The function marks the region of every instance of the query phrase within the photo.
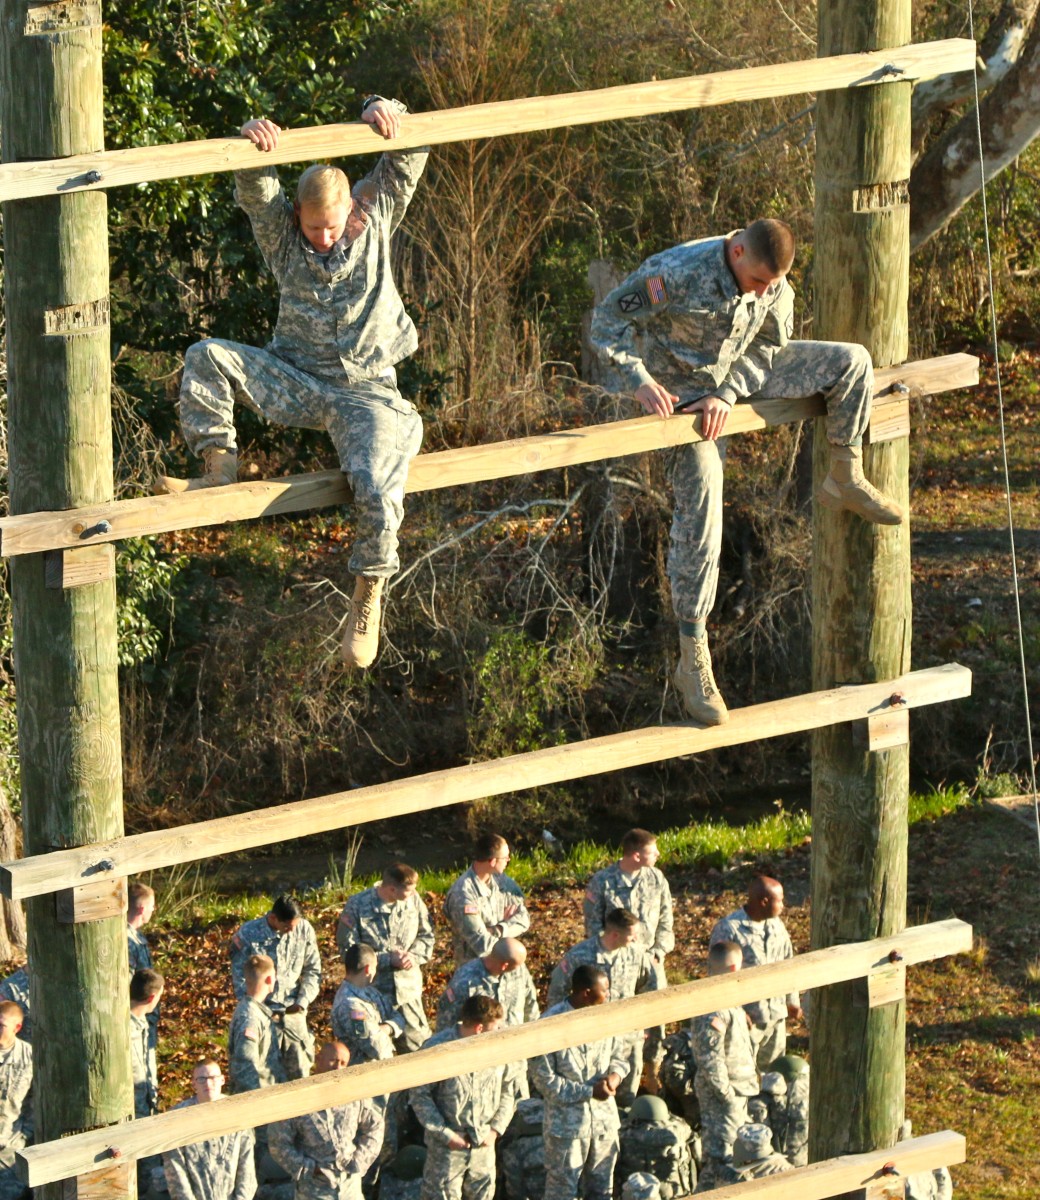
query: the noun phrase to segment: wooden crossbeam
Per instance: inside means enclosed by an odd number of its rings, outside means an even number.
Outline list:
[[[245,483],[166,496],[148,496],[66,511],[25,514],[0,519],[0,553],[6,557],[101,543],[348,503],[352,495],[341,471],[328,471],[279,479]],[[701,440],[698,415],[678,414],[666,420],[650,416],[422,455],[411,463],[406,491],[419,492],[508,477],[664,448]],[[967,354],[954,354],[875,371],[874,415],[883,417],[889,409],[906,407],[905,392],[932,394],[978,384],[980,360]],[[727,433],[734,434],[819,416],[824,410],[821,397],[797,400],[777,399],[736,405],[728,420]]]
[[[730,720],[722,726],[703,728],[691,723],[669,724],[613,734],[253,811],[12,861],[0,866],[0,891],[10,899],[23,899],[121,875],[130,875],[356,825],[627,768],[724,747],[860,720],[899,707],[914,708],[970,695],[971,671],[955,663],[909,673],[891,681],[845,686],[731,710]]]
[[[353,155],[538,131],[772,97],[898,82],[919,81],[975,67],[976,47],[969,39],[951,39],[872,52],[830,57],[540,97],[531,97],[406,116],[399,137],[387,143],[364,123],[336,124],[282,132],[277,150],[259,155],[252,143],[238,136],[76,155],[58,159],[0,165],[0,201],[107,188],[271,164]]]
[[[727,975],[705,978],[644,995],[485,1034],[413,1053],[229,1097],[220,1103],[179,1109],[126,1124],[89,1131],[18,1151],[26,1182],[32,1187],[96,1170],[111,1163],[115,1147],[123,1158],[137,1159],[182,1145],[368,1097],[393,1092],[499,1064],[520,1061],[542,1053],[684,1019],[795,990],[807,990],[865,977],[888,967],[894,953],[908,966],[971,950],[972,926],[953,919],[912,928],[886,938],[831,947]]]

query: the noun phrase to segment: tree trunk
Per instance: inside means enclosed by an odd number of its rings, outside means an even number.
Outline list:
[[[20,901],[13,901],[3,898],[0,908],[0,960],[8,962],[25,954],[27,940],[24,909]],[[0,791],[0,861],[7,862],[19,856],[17,825],[11,812],[6,794]]]
[[[907,354],[908,241],[909,215],[904,193],[910,165],[910,85],[896,85],[823,94],[818,100],[815,259],[815,332],[821,338],[862,342],[880,367],[899,363]],[[813,739],[812,945],[814,949],[894,933],[905,926],[908,771],[907,746],[872,754],[856,747],[848,725],[816,732]],[[910,630],[909,526],[885,528],[816,505],[814,513],[813,582],[813,688],[892,678],[909,668]],[[905,1007],[901,1002],[870,1010],[863,1002],[864,984],[860,981],[823,990],[813,996],[810,1157],[813,1161],[894,1143],[903,1116]],[[911,40],[909,0],[824,0],[819,9],[819,55],[832,55],[901,45]],[[908,507],[908,438],[864,448],[866,474],[885,492]],[[826,431],[821,420],[815,432],[815,473],[817,489],[829,464]]]
[[[942,229],[980,189],[981,181],[975,108],[971,109],[930,147],[913,169],[910,185],[912,211],[911,244],[915,250]],[[997,175],[1027,148],[1040,131],[1040,17],[1034,14],[1028,36],[1016,64],[980,103],[979,110],[987,182]]]
[[[72,508],[113,498],[108,297],[107,199],[103,191],[7,203],[4,214],[9,390],[9,447],[12,514]],[[114,580],[62,591],[46,587],[42,554],[12,561],[11,578],[25,851],[32,855],[123,835]],[[70,1132],[123,1121],[133,1113],[128,1031],[127,946],[123,915],[78,925],[58,923],[54,895],[30,901],[28,919],[35,1058],[36,1138],[50,1141]],[[72,4],[3,0],[3,153],[5,162],[57,157],[103,149],[100,4],[93,0]],[[37,1190],[38,1199],[62,1196],[61,1185]]]

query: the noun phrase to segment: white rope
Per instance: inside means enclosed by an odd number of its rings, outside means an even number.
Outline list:
[[[1016,548],[1000,362],[997,316],[986,191],[986,174],[981,122],[978,72],[977,67],[973,72],[976,130],[981,181],[981,195],[989,296],[989,309],[998,404],[999,427],[1010,549],[1014,602],[1015,606],[1030,782],[1038,845],[1040,851],[1040,796],[1037,791],[1036,763],[1033,746],[1024,633],[1017,566]],[[968,0],[969,35],[975,41],[973,0]]]

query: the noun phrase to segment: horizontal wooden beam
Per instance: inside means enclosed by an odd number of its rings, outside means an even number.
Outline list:
[[[954,918],[913,928],[885,938],[816,950],[782,962],[750,968],[733,974],[704,978],[660,991],[472,1037],[463,1046],[452,1042],[400,1057],[368,1063],[230,1097],[218,1104],[180,1109],[129,1123],[85,1132],[18,1151],[28,1185],[36,1186],[93,1171],[112,1162],[114,1147],[122,1158],[137,1159],[201,1140],[353,1101],[452,1077],[461,1070],[473,1071],[632,1031],[681,1020],[798,989],[807,990],[866,977],[889,966],[894,953],[908,966],[971,950],[972,927]]]
[[[565,781],[753,741],[797,733],[888,712],[894,704],[914,708],[970,695],[971,673],[966,667],[951,664],[913,672],[891,681],[845,686],[735,709],[726,725],[704,728],[691,723],[669,724],[624,732],[289,803],[278,806],[16,860],[0,865],[0,891],[11,899],[23,899],[120,875],[126,876],[342,828]]]
[[[272,480],[258,481],[164,496],[148,496],[65,511],[24,514],[0,519],[0,552],[5,557],[94,544],[349,503],[352,497],[346,479],[338,470]],[[650,416],[422,455],[411,463],[406,491],[417,492],[446,488],[661,449],[701,440],[698,415],[680,414],[665,420]],[[979,377],[979,359],[965,354],[955,354],[875,371],[875,414],[903,401],[902,387],[916,393],[931,394],[976,385]],[[821,397],[797,400],[778,399],[737,405],[728,420],[727,433],[735,434],[814,417],[824,412]]]
[[[400,136],[387,143],[365,123],[336,124],[282,132],[277,150],[261,154],[249,141],[238,136],[77,155],[58,159],[0,165],[0,200],[4,201],[129,185],[264,165],[352,155],[540,131],[750,100],[896,82],[919,81],[975,67],[976,44],[967,39],[951,39],[867,53],[822,58],[548,96],[517,99],[406,116]],[[269,113],[276,120],[287,114]]]

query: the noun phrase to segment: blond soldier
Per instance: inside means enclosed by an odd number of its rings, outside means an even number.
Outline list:
[[[279,314],[273,337],[264,349],[212,338],[188,347],[180,395],[180,422],[189,450],[204,457],[205,474],[193,481],[161,477],[155,490],[174,491],[231,484],[237,479],[237,443],[232,411],[236,402],[281,425],[327,430],[352,487],[357,535],[349,564],[357,579],[342,648],[345,664],[357,668],[369,667],[376,656],[383,586],[399,570],[398,537],[408,465],[421,446],[422,424],[415,407],[398,392],[395,365],[415,351],[418,335],[397,291],[391,269],[390,241],[416,188],[428,156],[424,149],[383,154],[373,171],[352,189],[343,171],[328,165],[314,165],[301,176],[294,205],[286,197],[273,166],[235,172],[236,199],[249,217],[256,240],[280,290]],[[387,138],[398,136],[404,104],[372,95],[362,106],[361,119]],[[248,121],[239,132],[265,154],[277,148],[281,128],[267,117]]]
[[[1,1001],[0,1006],[0,1200],[17,1200],[28,1193],[26,1187],[17,1176],[14,1165],[16,1152],[31,1142],[33,1131],[32,1070],[32,1046],[18,1037],[23,1015],[19,1006],[11,1001]]]
[[[239,1001],[233,1014],[228,1036],[229,1071],[232,1093],[239,1093],[286,1082],[286,1076],[282,1063],[278,1039],[266,1001],[275,986],[276,973],[272,959],[266,955],[250,955],[244,965],[243,973],[246,995]]]

